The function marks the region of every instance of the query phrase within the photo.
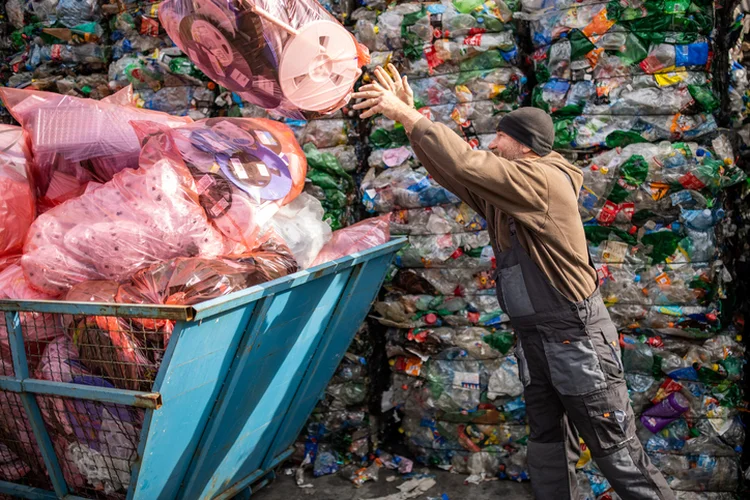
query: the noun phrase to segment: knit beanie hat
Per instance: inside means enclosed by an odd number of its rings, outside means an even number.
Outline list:
[[[500,121],[497,127],[497,132],[503,132],[518,142],[529,148],[538,155],[543,156],[547,155],[552,149],[555,135],[553,122],[551,118],[547,113],[540,109],[531,107],[525,107],[513,111],[505,115]]]

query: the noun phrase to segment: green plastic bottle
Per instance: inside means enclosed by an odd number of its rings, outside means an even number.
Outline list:
[[[477,8],[483,5],[484,0],[453,0],[453,4],[456,9],[461,13],[465,14],[469,14]]]
[[[634,33],[629,33],[623,46],[620,51],[616,52],[617,57],[618,56],[625,66],[632,66],[639,63],[648,56],[648,49]]]
[[[496,331],[496,332],[483,336],[482,340],[496,350],[504,355],[508,353],[515,342],[515,337],[512,332],[502,331]]]
[[[303,148],[310,168],[325,172],[332,176],[340,178],[344,180],[348,186],[354,186],[354,181],[350,174],[343,169],[338,159],[332,153],[323,153],[318,150],[315,145],[311,143],[307,143]]]
[[[695,101],[701,106],[702,110],[708,113],[712,113],[719,109],[720,105],[720,101],[719,100],[712,90],[705,85],[692,85],[688,85],[688,90]]]
[[[719,365],[715,365],[716,370],[696,362],[692,365],[698,374],[699,381],[706,383],[718,383],[724,381],[727,376],[726,371]]]
[[[574,126],[574,118],[563,118],[554,120],[555,135],[554,148],[557,149],[568,149],[573,146],[577,138],[577,130]]]
[[[622,147],[632,144],[647,142],[641,135],[636,132],[628,131],[614,131],[607,136],[605,140],[606,146],[611,149]]]
[[[649,255],[654,263],[664,262],[666,258],[672,256],[676,250],[681,239],[679,235],[670,230],[663,230],[645,234],[640,240],[644,245],[653,247]]]
[[[616,204],[620,204],[628,198],[633,190],[645,182],[648,175],[648,164],[641,155],[633,155],[621,165],[619,172],[620,178],[627,187],[623,187],[619,182],[615,184],[607,199]]]
[[[570,60],[573,61],[581,59],[592,50],[596,47],[580,30],[573,30],[568,37],[570,42],[571,50]]]

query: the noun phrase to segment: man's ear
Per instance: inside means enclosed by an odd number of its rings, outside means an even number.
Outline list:
[[[522,149],[521,149],[524,155],[531,153],[532,149],[526,146],[522,146]]]

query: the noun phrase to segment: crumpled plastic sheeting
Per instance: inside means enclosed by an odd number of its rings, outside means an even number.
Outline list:
[[[270,220],[270,224],[287,244],[301,269],[307,268],[315,259],[325,244],[331,239],[332,233],[330,226],[323,220],[324,210],[319,200],[306,193],[301,193],[297,198],[283,208]]]
[[[21,128],[12,126],[0,125],[0,191],[1,195],[0,200],[0,271],[20,255],[26,234],[35,216],[35,199],[32,185],[29,175],[29,164]]]
[[[311,265],[311,267],[327,262],[383,244],[387,243],[390,238],[389,224],[387,215],[364,220],[358,223],[343,229],[334,232],[331,239],[323,248],[315,260]]]
[[[190,305],[205,301],[288,275],[296,271],[297,265],[290,250],[280,243],[272,239],[255,252],[237,261],[222,259],[180,258],[157,264],[136,273],[129,282],[119,287],[115,300],[119,303],[142,303],[176,305]]]
[[[141,120],[151,121],[170,126],[184,125],[193,121],[187,117],[176,117],[162,113],[138,108],[126,101],[132,94],[131,89],[124,89],[107,100],[98,101],[45,92],[10,88],[1,88],[0,97],[15,119],[22,125],[33,155],[32,171],[42,208],[54,206],[82,193],[86,183],[91,181],[108,182],[121,169],[138,167],[138,158],[141,144],[129,122]]]
[[[76,283],[91,280],[123,280],[142,267],[180,256],[197,256],[212,258],[222,254],[225,249],[225,241],[209,222],[200,204],[196,185],[171,138],[159,128],[145,126],[141,129],[145,135],[139,170],[123,169],[108,183],[89,190],[83,195],[53,209],[39,217],[31,227],[24,250],[22,265],[27,278],[33,287],[50,294],[60,294]]]

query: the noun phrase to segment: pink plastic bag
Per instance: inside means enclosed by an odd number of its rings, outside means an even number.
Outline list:
[[[326,244],[316,258],[311,267],[380,245],[388,242],[390,238],[390,230],[389,215],[367,219],[348,227],[333,232],[331,240]]]
[[[0,419],[3,424],[2,434],[4,438],[0,444],[0,479],[11,481],[17,480],[32,472],[37,476],[44,477],[43,460],[39,450],[30,424],[25,415],[22,402],[18,394],[4,391],[0,391]],[[34,457],[30,461],[29,457]]]
[[[154,265],[135,274],[129,282],[120,287],[116,299],[118,303],[133,303],[179,305],[192,305],[228,294],[293,273],[297,270],[297,265],[290,251],[276,240],[269,240],[258,250],[238,260],[220,259],[182,258]]]
[[[170,136],[155,124],[143,124],[144,141],[139,170],[126,169],[120,172],[110,181],[41,215],[32,225],[24,250],[22,266],[29,283],[36,288],[50,294],[61,294],[77,283],[92,280],[124,280],[143,267],[180,256],[216,257],[224,252],[224,240],[209,222],[199,202],[199,196],[193,178],[183,162]]]
[[[184,125],[193,121],[188,117],[175,117],[164,113],[141,109],[124,103],[132,101],[132,91],[121,91],[107,99],[98,101],[39,91],[5,88],[0,88],[0,98],[16,120],[22,125],[33,156],[33,176],[38,192],[40,213],[82,193],[88,181],[107,182],[121,169],[138,167],[139,141],[130,124],[133,120],[147,120],[170,126]]]
[[[262,119],[212,118],[171,130],[171,134],[181,153],[182,157],[195,180],[200,202],[210,220],[224,236],[230,246],[226,254],[238,255],[249,251],[257,246],[256,240],[260,229],[276,213],[278,209],[298,196],[304,188],[307,164],[305,155],[288,127],[278,122]]]
[[[20,317],[23,336],[27,353],[27,359],[31,364],[38,360],[46,344],[50,340],[63,335],[63,329],[54,315],[35,312],[21,312]],[[49,300],[56,299],[56,295],[45,294],[30,287],[25,278],[20,265],[14,264],[0,272],[0,300],[14,299],[27,300]],[[7,328],[4,313],[0,317],[0,375],[13,375],[11,355]]]
[[[127,486],[128,479],[124,479],[121,475],[129,476],[130,468],[135,458],[139,436],[139,429],[144,416],[141,410],[77,399],[65,399],[46,396],[39,396],[39,403],[46,426],[50,433],[58,457],[66,457],[62,464],[66,482],[79,488],[87,485],[113,493]],[[60,338],[49,345],[35,373],[35,377],[44,380],[110,388],[116,387],[105,379],[92,374],[79,358],[79,353],[74,344],[67,338]],[[103,470],[105,461],[109,463],[107,470]],[[97,470],[97,462],[102,469]]]
[[[338,110],[348,102],[352,88],[360,74],[359,68],[369,63],[369,52],[315,0],[229,0],[225,2],[214,0],[168,0],[159,5],[159,19],[172,40],[208,77],[252,103],[291,118],[308,119]]]
[[[27,475],[31,470],[31,468],[19,458],[15,453],[2,443],[0,443],[0,479],[7,481],[17,481]]]
[[[29,175],[29,169],[27,152],[21,127],[0,124],[0,271],[19,257],[29,228],[35,217],[35,204],[33,187]]]

